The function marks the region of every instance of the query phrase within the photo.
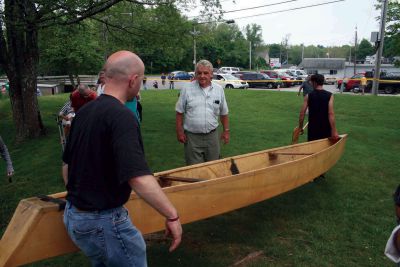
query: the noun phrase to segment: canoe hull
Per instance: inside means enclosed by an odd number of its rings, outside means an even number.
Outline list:
[[[202,182],[190,183],[179,183],[162,189],[177,209],[183,224],[203,219],[221,214],[271,198],[298,187],[310,181],[329,170],[340,158],[343,153],[347,136],[343,135],[339,141],[334,144],[327,139],[310,142],[233,157],[240,173],[235,175],[229,173],[231,158],[180,168],[155,174],[156,177],[172,175],[183,177],[196,177],[208,179]],[[8,227],[0,242],[0,266],[16,266],[76,251],[78,250],[67,235],[62,220],[62,213],[56,204],[42,201],[37,198],[29,198],[20,202]],[[134,223],[143,234],[153,233],[164,229],[165,219],[133,192],[126,206]],[[51,196],[58,198],[64,198],[66,193],[59,193]]]

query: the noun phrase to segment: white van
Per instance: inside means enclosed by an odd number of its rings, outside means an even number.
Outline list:
[[[241,70],[239,69],[241,68],[235,67],[222,67],[219,69],[219,73],[222,73],[233,74]]]
[[[302,78],[304,81],[308,76],[308,74],[303,70],[296,69],[294,70],[290,70],[290,72],[294,74],[298,77]]]

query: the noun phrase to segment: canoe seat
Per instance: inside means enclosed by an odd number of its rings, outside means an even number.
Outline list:
[[[279,154],[280,155],[292,156],[295,155],[311,155],[315,153],[309,153],[293,152],[269,152],[268,155],[270,160],[273,160],[277,158]]]
[[[160,176],[159,179],[166,181],[174,181],[185,182],[192,183],[197,182],[206,181],[206,179],[198,178],[179,177],[173,176]]]
[[[235,175],[240,173],[238,168],[234,160],[234,159],[231,158],[231,165],[230,170],[233,176],[234,175]]]

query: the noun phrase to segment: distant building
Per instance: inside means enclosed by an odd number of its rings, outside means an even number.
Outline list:
[[[376,65],[370,63],[366,64],[367,63],[361,64],[357,63],[354,68],[354,62],[346,62],[344,58],[304,58],[302,62],[299,67],[305,70],[309,74],[316,74],[314,73],[322,74],[327,77],[336,78],[340,79],[344,77],[350,77],[357,73],[362,73],[368,71],[372,71]],[[392,64],[381,64],[381,70],[387,72],[399,73],[400,69],[396,67]]]
[[[366,56],[365,61],[364,63],[367,64],[375,64],[376,60],[376,55],[372,55],[370,56]],[[384,57],[381,57],[381,63],[385,64],[386,62],[386,64],[391,63],[389,59]]]
[[[299,67],[303,69],[309,74],[317,74],[315,73],[326,75],[342,77],[345,66],[345,58],[304,58]]]

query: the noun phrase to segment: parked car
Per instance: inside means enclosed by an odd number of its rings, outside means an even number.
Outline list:
[[[282,87],[286,86],[282,81],[282,79],[280,75],[278,74],[280,73],[278,73],[273,70],[263,70],[259,72],[262,73],[263,73],[267,75],[271,78],[275,80],[279,85],[279,87]]]
[[[299,80],[303,80],[304,81],[308,76],[308,75],[304,70],[294,69],[289,69],[288,72],[290,73],[294,76]]]
[[[241,68],[235,67],[222,67],[219,69],[219,73],[224,73],[233,74],[241,70],[239,69]]]
[[[340,89],[341,87],[341,85],[344,81],[344,90],[342,91],[347,92],[351,91],[355,88],[359,88],[360,80],[363,77],[365,77],[365,73],[358,73],[347,79],[339,79],[337,82],[337,88]]]
[[[242,72],[235,75],[239,75],[239,78],[245,81],[249,84],[249,87],[255,88],[259,87],[260,88],[266,88],[270,89],[277,88],[279,87],[279,83],[275,82],[275,80],[271,78],[267,75],[262,73],[252,72]]]
[[[394,94],[400,92],[400,75],[398,74],[391,73],[385,72],[381,72],[380,77],[378,90],[383,91],[387,94]],[[365,92],[370,92],[372,88],[372,80],[368,80]],[[373,79],[374,73],[371,71],[367,71],[364,76],[368,79]]]
[[[325,79],[325,82],[323,83],[328,84],[333,84],[331,85],[335,84],[336,80],[336,78],[332,76],[324,75]]]
[[[290,75],[285,71],[287,70],[278,69],[274,70],[277,72],[282,80],[283,86],[286,87],[290,87],[294,85],[294,82],[295,78]]]
[[[247,82],[240,79],[230,74],[214,74],[213,76],[213,80],[224,88],[231,88],[242,89],[246,89],[250,86],[249,85]]]
[[[293,80],[293,85],[301,85],[303,80],[295,74],[289,71],[286,71],[286,74],[290,76],[289,77]]]
[[[188,72],[184,71],[174,71],[172,72],[168,75],[168,79],[170,79],[172,75],[173,77],[173,79],[176,80],[191,80],[192,77],[191,76]]]

